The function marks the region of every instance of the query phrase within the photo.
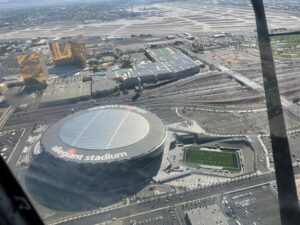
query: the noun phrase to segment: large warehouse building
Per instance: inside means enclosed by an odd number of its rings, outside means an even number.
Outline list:
[[[60,195],[64,201],[60,204],[71,203],[64,207],[74,206],[77,198],[82,206],[84,205],[80,199],[86,196],[90,199],[95,194],[94,205],[100,206],[103,200],[100,196],[111,196],[133,194],[150,182],[153,176],[157,173],[161,163],[166,133],[166,128],[164,122],[151,112],[136,107],[119,105],[111,105],[109,106],[101,106],[77,112],[60,120],[49,128],[44,134],[40,142],[42,152],[35,157],[28,171],[26,181],[28,189],[38,200],[49,207],[58,208],[50,202],[54,198],[53,204],[57,204],[57,199]],[[45,199],[45,190],[50,199]]]
[[[122,69],[114,67],[106,73],[107,78],[122,80],[123,86],[126,89],[130,89],[140,84],[147,83],[155,83],[159,81],[163,81],[168,80],[177,79],[196,74],[200,71],[200,65],[192,59],[177,49],[173,48],[154,48],[146,50],[145,54],[149,60],[140,64],[134,66],[133,69]]]

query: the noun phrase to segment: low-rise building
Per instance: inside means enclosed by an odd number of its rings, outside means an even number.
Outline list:
[[[226,218],[217,204],[212,204],[214,205],[208,205],[190,210],[185,213],[185,219],[187,224],[190,225],[221,225],[219,224],[225,225],[229,225],[229,224]]]

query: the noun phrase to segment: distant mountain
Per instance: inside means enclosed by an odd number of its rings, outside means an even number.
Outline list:
[[[0,0],[0,3],[26,3],[26,4],[30,3],[34,3],[41,2],[40,0]],[[46,3],[57,2],[60,0],[43,0],[43,3]],[[76,0],[62,0],[65,1],[78,1]]]
[[[40,0],[0,0],[0,3],[21,3],[40,2]],[[54,2],[58,0],[56,0],[43,0],[43,2]]]

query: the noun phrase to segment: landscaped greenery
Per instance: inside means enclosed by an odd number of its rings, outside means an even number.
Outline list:
[[[284,35],[272,36],[271,39],[274,56],[277,57],[275,56],[290,58],[300,58],[300,34],[291,34],[287,35]]]
[[[151,51],[155,56],[160,57],[164,57],[170,55],[170,50],[167,48],[158,48],[156,49],[151,49]]]

